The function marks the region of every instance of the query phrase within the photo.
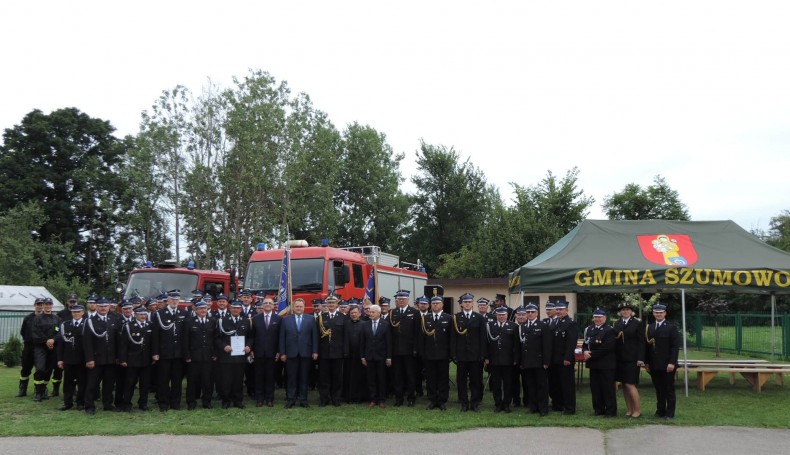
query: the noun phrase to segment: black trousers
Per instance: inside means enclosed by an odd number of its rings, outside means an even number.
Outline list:
[[[404,397],[411,401],[415,399],[416,369],[416,358],[411,355],[400,355],[392,357],[392,379],[395,398],[399,401],[403,401]]]
[[[449,398],[449,359],[431,360],[426,359],[424,362],[426,381],[427,396],[431,403],[436,404],[443,404],[447,402]]]
[[[313,363],[312,357],[288,357],[285,364],[286,368],[287,382],[287,402],[292,403],[307,403],[307,395],[309,378]]]
[[[21,361],[20,380],[28,380],[33,368],[34,364],[33,344],[29,342],[25,342],[23,346]]]
[[[575,364],[569,365],[551,365],[549,369],[549,391],[552,402],[552,409],[565,412],[575,413],[576,409],[575,372]]]
[[[548,378],[547,369],[542,368],[529,368],[522,370],[522,379],[526,385],[526,400],[525,405],[533,412],[538,412],[545,415],[548,411]]]
[[[522,371],[517,365],[512,368],[512,384],[511,401],[513,405],[517,407],[522,405],[526,405],[527,397],[526,382],[523,380]]]
[[[119,365],[116,365],[115,395],[114,402],[115,406],[118,407],[124,406],[124,400],[126,388],[126,369]]]
[[[47,348],[46,345],[34,345],[33,353],[34,355],[34,363],[36,370],[33,376],[35,384],[44,384],[48,383],[53,370],[56,365],[56,352]]]
[[[247,395],[254,398],[256,391],[256,383],[260,380],[257,377],[257,372],[254,363],[246,363],[245,368],[244,376]]]
[[[498,407],[502,407],[509,406],[512,400],[513,365],[489,365],[490,381],[490,386],[495,406]]]
[[[186,401],[188,405],[195,405],[197,401],[197,397],[200,396],[203,406],[207,406],[211,404],[213,392],[212,373],[213,360],[199,361],[192,360],[189,364],[187,380],[186,397]]]
[[[275,376],[275,359],[271,357],[265,357],[261,356],[255,358],[254,364],[256,381],[255,386],[255,394],[256,402],[274,402]]]
[[[64,405],[69,406],[75,404],[79,406],[84,406],[85,402],[85,394],[87,379],[86,369],[84,364],[64,364],[63,375],[63,397]]]
[[[86,376],[85,401],[85,410],[95,410],[95,402],[98,397],[99,384],[101,384],[101,400],[105,409],[110,409],[113,405],[113,393],[116,371],[116,364],[106,364],[100,365],[96,364],[92,369],[87,369]]]
[[[138,402],[138,407],[142,408],[147,406],[148,402],[150,382],[150,366],[142,367],[130,367],[124,368],[124,386],[122,407],[127,408],[131,408],[135,387],[137,384],[139,391]]]
[[[662,417],[674,417],[676,405],[676,397],[674,384],[675,380],[676,372],[668,373],[664,370],[658,371],[651,369],[650,374],[653,385],[656,391],[657,405],[657,414]]]
[[[161,359],[157,362],[158,366],[158,375],[157,379],[158,393],[157,399],[160,409],[166,410],[170,408],[179,409],[181,402],[184,360],[179,357],[174,359]]]
[[[387,369],[385,360],[367,360],[367,365],[366,369],[367,375],[367,382],[370,401],[378,404],[386,402],[387,390]]]
[[[220,394],[223,404],[233,403],[235,405],[242,405],[244,396],[244,374],[247,364],[246,357],[244,362],[228,363],[221,363],[220,379],[221,385]]]
[[[333,359],[319,358],[318,364],[319,370],[319,390],[320,402],[324,404],[340,402],[341,400],[343,373],[343,359]]]
[[[456,381],[458,390],[458,398],[460,403],[464,405],[479,405],[483,397],[483,361],[457,361]],[[468,394],[471,388],[471,396]]]
[[[595,415],[617,416],[617,408],[615,382],[615,369],[594,369],[590,368],[590,387],[591,391],[593,408]]]

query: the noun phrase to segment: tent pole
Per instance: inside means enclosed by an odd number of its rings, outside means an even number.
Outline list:
[[[686,308],[685,289],[681,289],[682,305],[682,318],[683,340],[684,371],[685,393],[686,397],[689,398],[689,386],[688,382],[689,372],[688,368],[687,345],[686,315]]]
[[[775,354],[776,328],[775,325],[775,309],[776,301],[774,292],[771,292],[771,357],[773,361]]]

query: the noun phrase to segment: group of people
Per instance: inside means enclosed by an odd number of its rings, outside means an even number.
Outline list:
[[[136,390],[138,409],[149,410],[149,392],[154,393],[156,406],[162,411],[182,408],[182,385],[186,377],[186,409],[211,408],[216,394],[223,408],[244,407],[245,391],[259,407],[273,407],[275,385],[285,385],[285,408],[308,407],[308,391],[317,387],[320,407],[354,403],[383,408],[392,396],[392,405],[413,407],[424,389],[429,409],[446,410],[450,395],[450,362],[457,364],[455,381],[460,412],[479,412],[484,396],[484,371],[489,373],[488,383],[495,412],[511,413],[513,407],[524,406],[528,411],[545,417],[552,410],[568,415],[576,414],[575,368],[577,354],[583,357],[589,369],[595,415],[616,416],[615,381],[622,383],[629,418],[642,415],[637,387],[640,367],[647,367],[657,391],[659,417],[674,417],[674,372],[679,344],[677,329],[664,319],[666,308],[658,304],[652,309],[658,323],[646,325],[633,317],[633,307],[622,303],[619,320],[611,327],[603,310],[596,310],[593,324],[584,331],[581,352],[577,349],[578,328],[568,314],[568,302],[561,300],[545,304],[547,317],[540,320],[537,306],[529,304],[513,310],[505,304],[505,296],[498,293],[494,302],[466,293],[459,298],[460,312],[446,313],[442,296],[416,298],[412,307],[408,290],[395,293],[393,308],[390,299],[382,296],[377,303],[344,300],[335,294],[313,302],[314,314],[305,314],[305,301],[295,298],[287,315],[278,314],[271,296],[256,298],[247,290],[240,291],[240,300],[231,301],[223,293],[215,297],[216,309],[210,310],[211,298],[195,290],[189,308],[182,308],[180,291],[172,291],[146,303],[135,299],[123,303],[119,313],[108,299],[89,298],[84,308],[72,294],[64,311],[52,315],[52,300],[36,299],[34,312],[25,318],[21,330],[25,347],[18,396],[25,396],[33,367],[36,402],[48,398],[47,384],[52,379],[52,395],[58,396],[63,383],[63,410],[76,409],[94,415],[98,399],[106,410],[131,411]]]

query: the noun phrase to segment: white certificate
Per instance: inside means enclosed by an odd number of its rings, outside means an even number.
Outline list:
[[[245,336],[230,336],[230,345],[232,349],[231,356],[235,356],[244,355],[245,345]]]

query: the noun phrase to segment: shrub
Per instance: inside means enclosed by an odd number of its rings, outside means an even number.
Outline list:
[[[12,335],[7,341],[0,352],[0,360],[8,367],[14,367],[20,364],[23,348],[22,343],[18,336]]]

